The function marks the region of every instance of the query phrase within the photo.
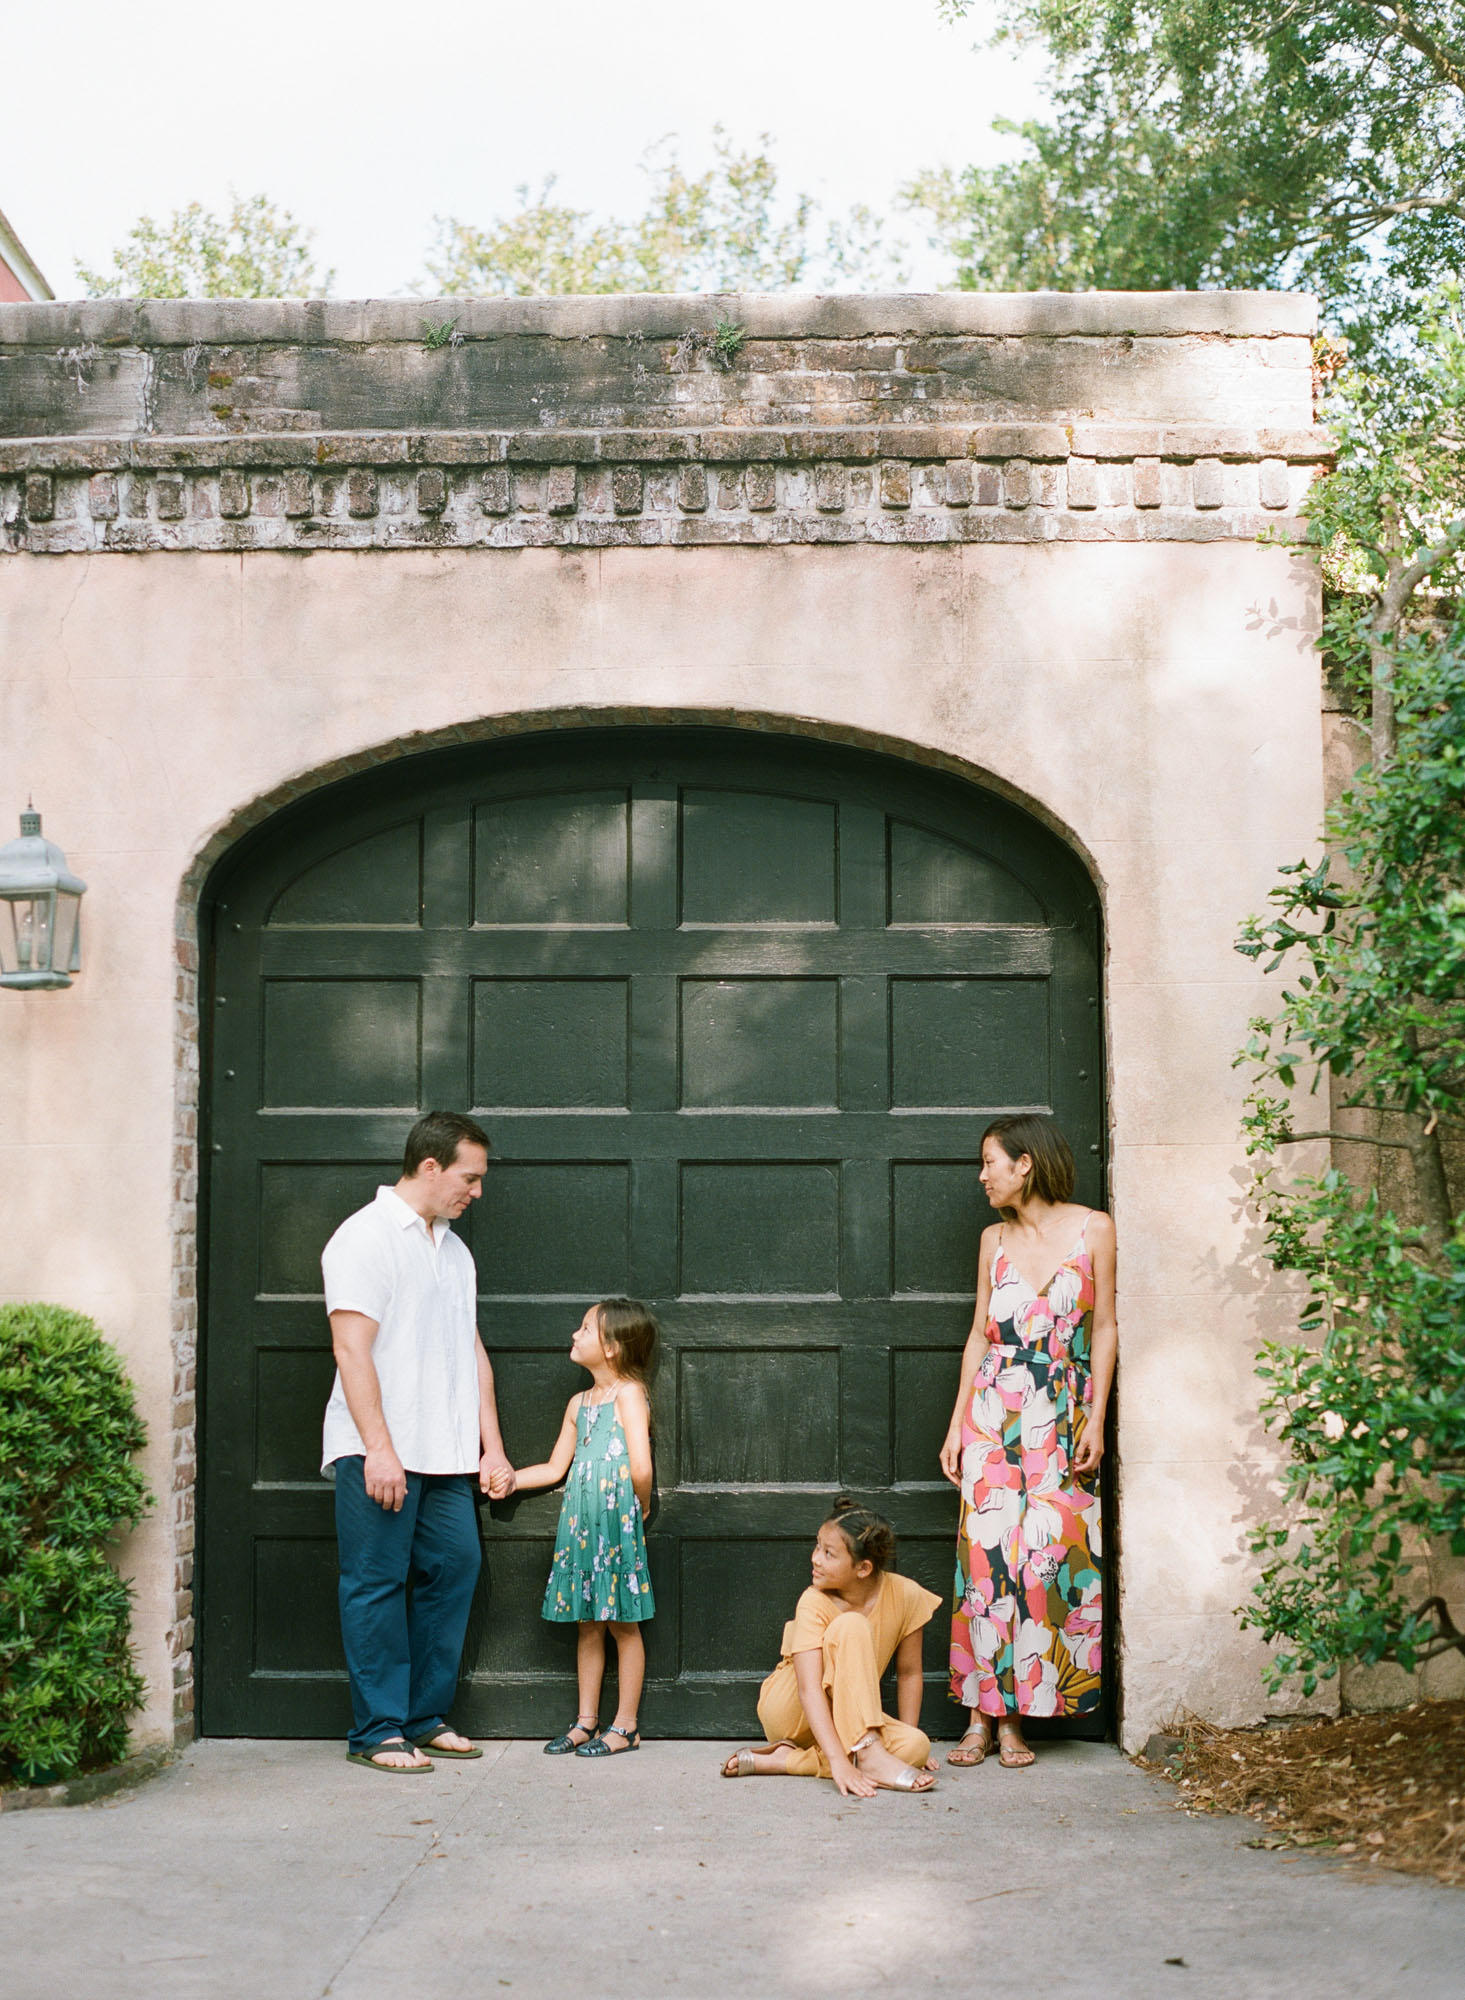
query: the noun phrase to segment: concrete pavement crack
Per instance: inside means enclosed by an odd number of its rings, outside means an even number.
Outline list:
[[[422,1850],[357,1938],[321,1988],[318,2000],[328,2000],[334,1988],[426,1862],[441,1850],[443,1832],[450,1830],[472,1802],[476,1787],[465,1790],[461,1803],[428,1837]],[[480,1781],[503,1760],[512,1744],[505,1740],[485,1750],[484,1760],[473,1767],[475,1777]]]

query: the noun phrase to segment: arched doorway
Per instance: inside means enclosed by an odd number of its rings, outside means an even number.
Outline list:
[[[490,1129],[497,1157],[468,1223],[509,1453],[519,1462],[545,1455],[578,1377],[565,1350],[585,1301],[624,1290],[652,1301],[666,1332],[655,1402],[659,1503],[650,1543],[659,1614],[649,1632],[648,1710],[658,1734],[723,1735],[746,1728],[827,1497],[844,1486],[890,1511],[901,1534],[901,1566],[944,1594],[951,1582],[955,1503],[936,1466],[971,1305],[976,1235],[989,1218],[975,1174],[979,1131],[999,1110],[1050,1107],[1073,1139],[1084,1200],[1104,1199],[1098,896],[1075,855],[1028,814],[976,786],[883,756],[740,730],[603,728],[405,759],[283,811],[219,865],[205,902],[211,940],[200,1591],[201,1726],[208,1734],[335,1735],[346,1726],[330,1490],[318,1477],[320,1418],[332,1374],[318,1253],[337,1222],[395,1174],[405,1127],[422,1106],[471,1107]],[[559,1495],[531,1495],[485,1514],[488,1582],[470,1633],[461,1724],[480,1734],[535,1734],[560,1725],[573,1678],[573,1632],[539,1620]],[[931,1718],[945,1718],[943,1647],[928,1649]]]

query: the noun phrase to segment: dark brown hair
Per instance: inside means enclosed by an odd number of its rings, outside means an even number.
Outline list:
[[[837,1527],[845,1539],[855,1563],[869,1559],[876,1574],[886,1570],[894,1558],[896,1547],[895,1533],[889,1521],[844,1493],[833,1500],[826,1524]]]
[[[435,1110],[424,1113],[411,1127],[405,1143],[403,1162],[403,1176],[408,1179],[415,1175],[427,1159],[435,1159],[440,1166],[449,1166],[454,1162],[460,1143],[480,1145],[486,1152],[492,1151],[488,1135],[476,1121],[463,1114]]]
[[[654,1371],[660,1329],[656,1318],[641,1301],[617,1295],[599,1302],[597,1309],[598,1330],[603,1344],[618,1376],[639,1383],[649,1396],[651,1377]]]
[[[1037,1199],[1056,1206],[1072,1199],[1075,1181],[1075,1164],[1071,1150],[1058,1124],[1046,1114],[1028,1113],[999,1118],[988,1125],[982,1135],[983,1144],[990,1137],[996,1139],[1015,1166],[1025,1153],[1032,1163],[1023,1184],[1022,1200]],[[1005,1217],[1013,1211],[1003,1210]]]

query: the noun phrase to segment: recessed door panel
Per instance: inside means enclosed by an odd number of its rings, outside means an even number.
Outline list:
[[[792,977],[747,980],[693,979],[681,982],[681,1105],[688,1109],[734,1108],[749,1109],[837,1108],[839,1098],[838,981]]]
[[[625,1109],[628,1102],[629,982],[623,979],[560,979],[486,979],[475,981],[473,999],[472,1103],[479,1109]]]
[[[833,925],[837,912],[837,806],[826,801],[784,797],[769,792],[687,789],[682,799],[682,922],[693,926]]]
[[[629,884],[629,800],[624,791],[536,795],[480,805],[474,816],[474,915],[478,925],[539,926],[621,925],[627,921]]]

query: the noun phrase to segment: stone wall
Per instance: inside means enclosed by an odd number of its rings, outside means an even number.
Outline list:
[[[1322,796],[1313,573],[1256,534],[1287,529],[1326,443],[1310,426],[1310,305],[1282,297],[631,299],[364,305],[99,304],[0,308],[0,811],[34,798],[89,887],[86,968],[71,993],[2,996],[0,1139],[16,1200],[0,1259],[0,1296],[50,1296],[95,1312],[129,1357],[153,1431],[148,1470],[165,1503],[131,1544],[153,1737],[189,1720],[198,1103],[195,908],[207,865],[271,809],[347,771],[435,743],[569,725],[705,718],[863,743],[995,784],[1064,834],[1090,865],[1106,901],[1113,1200],[1122,1245],[1121,1574],[1125,1737],[1138,1741],[1178,1703],[1232,1722],[1261,1713],[1255,1647],[1231,1616],[1245,1592],[1244,1530],[1269,1503],[1250,1364],[1256,1338],[1289,1324],[1289,1295],[1263,1265],[1245,1212],[1233,1049],[1270,994],[1230,945],[1238,916],[1262,902],[1276,863],[1314,840]],[[748,330],[727,371],[700,340],[721,315]],[[428,349],[423,327],[456,317],[458,340]]]

